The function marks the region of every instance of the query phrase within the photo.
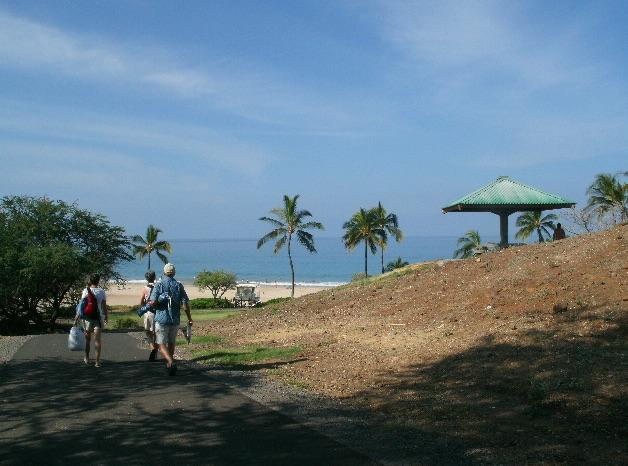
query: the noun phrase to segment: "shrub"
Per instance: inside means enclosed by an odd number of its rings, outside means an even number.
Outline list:
[[[279,298],[275,298],[271,299],[259,304],[260,307],[265,307],[271,305],[278,305],[283,303],[292,299],[293,298],[287,297],[283,297]]]
[[[197,298],[189,301],[190,308],[195,310],[202,309],[217,309],[232,308],[233,306],[232,302],[226,299],[222,298]]]
[[[113,327],[115,329],[137,328],[141,327],[136,319],[130,318],[123,318],[115,320]]]
[[[406,261],[405,261],[400,257],[399,257],[394,261],[392,261],[388,263],[384,270],[386,272],[390,272],[394,270],[408,266],[410,264]]]
[[[353,282],[358,282],[367,279],[368,277],[365,273],[362,272],[354,274],[351,280]]]

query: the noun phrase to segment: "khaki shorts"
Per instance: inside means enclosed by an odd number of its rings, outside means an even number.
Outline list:
[[[177,334],[179,329],[179,325],[167,325],[161,324],[157,322],[155,325],[156,340],[156,344],[165,344],[163,345],[175,344]]]
[[[155,313],[149,311],[145,313],[143,317],[144,325],[144,329],[148,332],[155,332]]]
[[[84,328],[87,333],[89,333],[93,332],[96,328],[101,329],[102,325],[101,320],[90,320],[84,319],[83,322]]]

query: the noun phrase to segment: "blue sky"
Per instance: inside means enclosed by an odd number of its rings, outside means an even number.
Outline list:
[[[586,189],[596,173],[628,170],[628,27],[628,2],[537,2],[249,1],[176,2],[131,0],[123,2],[0,1],[0,194],[48,195],[103,213],[132,233],[142,233],[150,222],[160,226],[168,238],[247,238],[261,236],[268,228],[256,219],[280,204],[283,194],[301,194],[301,205],[327,226],[324,236],[339,236],[343,224],[359,207],[371,207],[379,201],[398,215],[406,235],[460,235],[473,227],[485,235],[498,234],[498,218],[491,214],[442,214],[439,208],[503,174],[584,204]]]

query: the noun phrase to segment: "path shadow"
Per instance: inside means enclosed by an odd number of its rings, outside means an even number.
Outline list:
[[[182,366],[177,377],[166,377],[163,364],[143,361],[107,362],[100,368],[88,367],[78,361],[64,361],[57,358],[13,361],[0,370],[1,381],[0,392],[0,464],[254,464],[374,464],[371,460],[237,393],[203,373]]]
[[[439,433],[441,439],[458,439],[455,447],[461,450],[459,454],[480,463],[501,464],[557,463],[578,464],[628,464],[628,361],[626,357],[628,346],[628,320],[624,311],[618,309],[605,315],[592,315],[583,311],[562,316],[552,328],[516,333],[504,343],[488,337],[474,347],[431,364],[410,366],[394,374],[382,373],[380,379],[382,390],[365,390],[355,398],[377,404],[379,413],[388,419],[387,428],[400,434],[400,445],[407,449],[407,455],[426,465],[433,459],[437,464],[441,448],[425,443],[425,435]],[[562,325],[567,322],[580,322],[582,328],[601,328],[581,336],[574,325]]]

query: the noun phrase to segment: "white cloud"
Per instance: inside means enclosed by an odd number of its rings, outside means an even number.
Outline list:
[[[175,50],[139,48],[105,39],[79,35],[8,14],[0,9],[0,67],[15,68],[62,74],[73,78],[105,81],[109,84],[142,87],[147,84],[178,97],[201,99],[203,103],[219,110],[260,122],[277,124],[303,130],[305,128],[314,132],[343,132],[360,124],[370,112],[351,111],[349,107],[364,107],[363,101],[348,105],[340,95],[333,98],[321,94],[318,90],[306,88],[275,71],[265,69],[258,64],[226,59],[194,66],[187,65],[175,57]]]
[[[434,67],[439,71],[460,73],[462,78],[490,77],[499,74],[505,75],[523,85],[535,88],[567,83],[583,83],[593,78],[594,70],[574,59],[574,41],[578,41],[579,25],[566,23],[562,29],[553,31],[551,37],[543,37],[529,32],[524,26],[514,4],[505,2],[440,0],[428,2],[384,2],[379,9],[383,12],[380,28],[384,37],[417,63]],[[454,79],[455,75],[449,75],[449,80]]]
[[[251,180],[260,177],[268,163],[274,159],[274,155],[250,143],[218,134],[206,128],[190,125],[182,125],[174,122],[143,120],[83,112],[70,112],[64,109],[27,105],[9,101],[2,101],[0,107],[0,130],[22,137],[35,138],[43,149],[48,145],[59,148],[59,144],[75,147],[76,151],[68,151],[68,157],[72,154],[80,154],[82,150],[89,148],[90,153],[115,147],[128,158],[144,161],[149,160],[152,154],[159,154],[163,157],[182,157],[245,176]],[[0,142],[0,157],[9,155],[8,138],[3,138]]]

